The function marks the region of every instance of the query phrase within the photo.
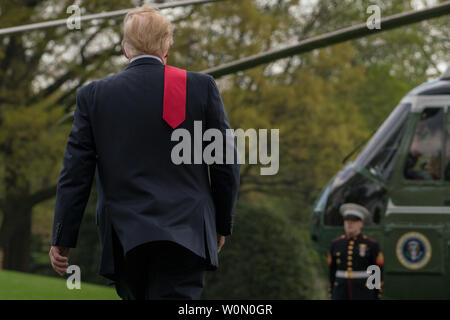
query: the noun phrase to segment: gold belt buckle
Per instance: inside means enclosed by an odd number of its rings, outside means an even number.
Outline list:
[[[348,279],[352,279],[354,276],[354,275],[353,271],[347,271],[347,277]]]

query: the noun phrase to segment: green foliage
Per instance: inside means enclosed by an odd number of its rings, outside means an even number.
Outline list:
[[[357,93],[355,97],[358,102],[360,115],[363,121],[362,125],[366,127],[370,132],[378,128],[397,104],[407,92],[420,83],[406,83],[391,73],[391,64],[379,62],[371,65],[367,68],[365,79],[359,83]]]
[[[240,205],[237,210],[234,233],[227,241],[219,254],[220,262],[219,269],[215,272],[208,273],[205,285],[204,298],[209,299],[307,299],[316,297],[315,286],[318,275],[315,269],[316,265],[311,252],[307,244],[307,235],[290,222],[282,213],[270,211],[262,207],[255,207],[247,205]]]
[[[57,92],[46,99],[31,105],[2,105],[0,112],[2,123],[0,130],[0,144],[1,148],[0,155],[0,169],[2,181],[13,181],[9,185],[0,184],[4,188],[8,187],[8,193],[23,195],[24,192],[30,194],[50,184],[58,172],[60,157],[64,149],[69,129],[68,125],[57,125],[58,121],[64,116],[64,111],[54,102],[61,96],[61,92]]]

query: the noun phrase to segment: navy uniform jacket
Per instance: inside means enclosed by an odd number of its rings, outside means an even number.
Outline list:
[[[329,275],[329,293],[333,299],[341,300],[342,299],[348,300],[357,299],[377,299],[381,298],[381,290],[373,289],[367,289],[366,284],[367,278],[363,279],[359,279],[352,276],[352,272],[361,272],[366,273],[368,267],[372,265],[379,265],[381,272],[381,282],[384,260],[383,255],[377,242],[373,239],[360,233],[358,236],[351,238],[345,235],[343,235],[333,240],[328,253]],[[336,277],[336,271],[347,271],[346,278]]]
[[[52,244],[67,247],[75,247],[82,217],[89,197],[94,175],[98,189],[97,222],[102,248],[100,274],[112,280],[117,279],[113,253],[113,232],[117,235],[125,254],[138,245],[153,241],[166,240],[177,243],[206,259],[209,271],[216,269],[218,264],[216,231],[225,236],[232,233],[234,211],[239,187],[239,164],[173,164],[171,157],[172,148],[180,142],[171,140],[172,128],[163,120],[164,66],[159,60],[149,57],[134,60],[120,73],[89,83],[78,90],[74,120],[67,144],[57,188]],[[203,132],[209,128],[219,129],[225,137],[225,130],[230,128],[219,91],[213,78],[209,75],[187,71],[186,118],[178,128],[185,128],[194,139],[194,121],[202,121]],[[234,156],[237,161],[237,151],[234,147]]]

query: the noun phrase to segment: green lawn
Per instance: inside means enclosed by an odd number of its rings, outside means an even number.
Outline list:
[[[113,287],[104,286],[89,284],[81,282],[81,289],[68,290],[66,286],[66,278],[61,279],[24,273],[8,271],[3,271],[0,271],[0,300],[16,299],[19,300],[53,300],[57,299],[70,300],[114,300],[119,299]]]

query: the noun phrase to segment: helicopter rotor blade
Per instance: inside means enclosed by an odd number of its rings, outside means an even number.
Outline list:
[[[277,49],[273,49],[235,61],[227,63],[201,71],[202,73],[206,73],[216,78],[240,71],[248,69],[294,55],[308,52],[316,49],[325,47],[342,42],[359,38],[404,26],[445,15],[450,14],[450,0],[433,7],[425,9],[392,15],[380,20],[381,29],[369,29],[366,23],[348,27],[304,40],[288,46]]]
[[[48,28],[65,25],[67,24],[67,19],[59,19],[57,20],[47,21],[36,23],[19,26],[4,28],[0,29],[0,36],[5,35],[36,30]],[[124,16],[130,11],[135,8],[131,8],[129,9],[124,9],[99,13],[95,14],[84,15],[80,16],[80,21],[87,21],[97,19],[115,18],[119,18]],[[222,0],[185,0],[181,1],[176,1],[169,3],[160,4],[156,3],[152,4],[155,8],[159,9],[163,9],[193,5],[204,4],[213,2],[224,1]]]

